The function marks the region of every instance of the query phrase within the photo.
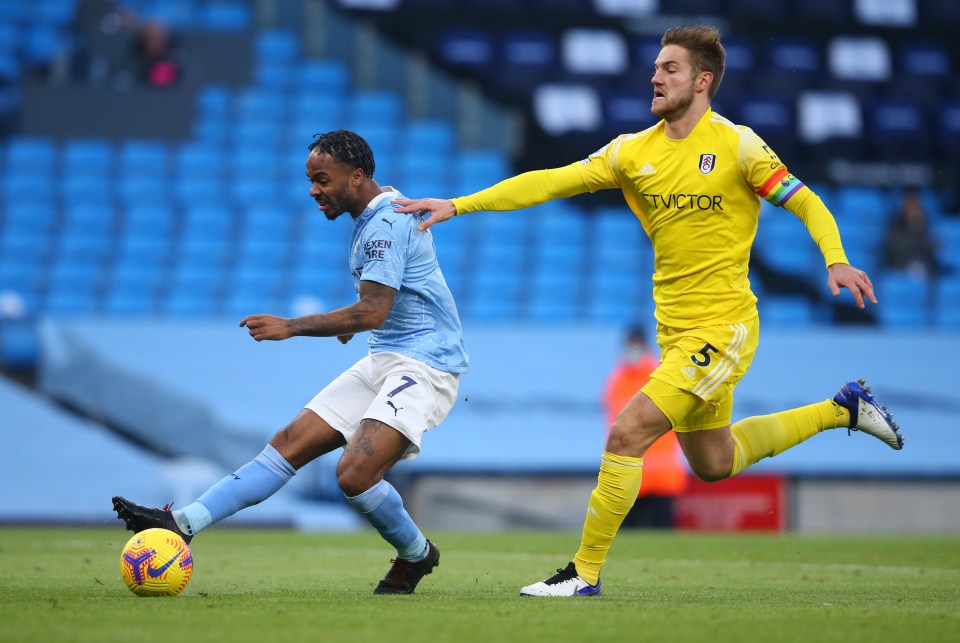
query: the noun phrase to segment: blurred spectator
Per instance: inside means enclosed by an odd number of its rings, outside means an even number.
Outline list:
[[[626,527],[674,528],[674,502],[676,497],[685,491],[688,483],[688,475],[679,444],[673,431],[669,431],[652,444],[643,457],[643,477],[638,499],[622,524]],[[603,401],[607,417],[607,431],[628,401],[649,381],[651,373],[657,368],[659,361],[649,350],[643,328],[634,325],[627,333],[623,356],[608,379]]]
[[[137,18],[134,13],[112,0],[80,0],[77,5],[73,25],[76,38],[76,47],[73,53],[72,74],[77,80],[99,84],[108,84],[115,78],[118,68],[122,68],[129,56],[129,51],[134,38]]]
[[[181,79],[183,68],[176,46],[175,39],[167,28],[161,23],[154,21],[150,21],[143,24],[138,30],[133,49],[137,68],[137,77],[141,83],[155,87],[166,87],[174,85]]]
[[[899,210],[891,218],[888,224],[883,245],[884,261],[887,268],[898,271],[903,271],[920,278],[936,277],[942,271],[937,256],[938,241],[931,233],[926,215],[919,195],[916,191],[910,190],[904,193]]]

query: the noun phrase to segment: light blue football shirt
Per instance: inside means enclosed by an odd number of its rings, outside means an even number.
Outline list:
[[[351,253],[349,263],[357,294],[361,280],[373,281],[398,290],[393,305],[382,327],[371,331],[368,343],[370,352],[395,352],[421,361],[438,370],[451,373],[467,372],[468,358],[462,336],[462,329],[456,305],[439,266],[432,233],[418,231],[422,216],[396,213],[392,200],[403,196],[393,188],[385,187],[384,192],[373,200],[355,221],[351,235]]]

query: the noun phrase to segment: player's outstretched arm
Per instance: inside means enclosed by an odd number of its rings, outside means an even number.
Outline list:
[[[847,288],[852,294],[858,308],[865,308],[865,298],[875,305],[878,303],[874,293],[872,282],[866,272],[844,263],[835,263],[828,266],[828,286],[835,297],[839,296],[842,288]]]
[[[451,200],[431,198],[409,199],[404,198],[402,199],[394,199],[393,203],[401,206],[395,210],[401,213],[411,213],[422,212],[430,215],[419,225],[419,230],[424,231],[436,223],[448,220],[458,214],[456,209]]]
[[[250,315],[241,320],[240,326],[247,328],[251,337],[257,341],[269,340],[278,341],[297,336],[328,337],[337,337],[340,342],[345,344],[356,333],[382,327],[392,306],[397,290],[377,282],[361,280],[359,290],[360,299],[353,304],[327,313],[294,318],[285,318],[263,314]]]

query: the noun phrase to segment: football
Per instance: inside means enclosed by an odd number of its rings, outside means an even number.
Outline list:
[[[152,528],[140,532],[131,537],[122,550],[120,561],[121,575],[124,582],[131,591],[138,596],[174,596],[182,592],[191,578],[193,564],[192,553],[183,538],[169,530],[158,528]]]

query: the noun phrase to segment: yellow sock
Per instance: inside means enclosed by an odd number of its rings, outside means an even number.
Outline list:
[[[603,452],[597,486],[591,494],[579,549],[574,558],[574,562],[579,576],[592,585],[596,585],[609,548],[622,522],[636,500],[641,484],[643,459]]]
[[[806,440],[822,430],[848,426],[850,419],[849,411],[832,400],[822,402],[770,415],[746,418],[734,424],[731,428],[735,446],[734,464],[730,476],[735,475],[764,458],[774,456]]]

